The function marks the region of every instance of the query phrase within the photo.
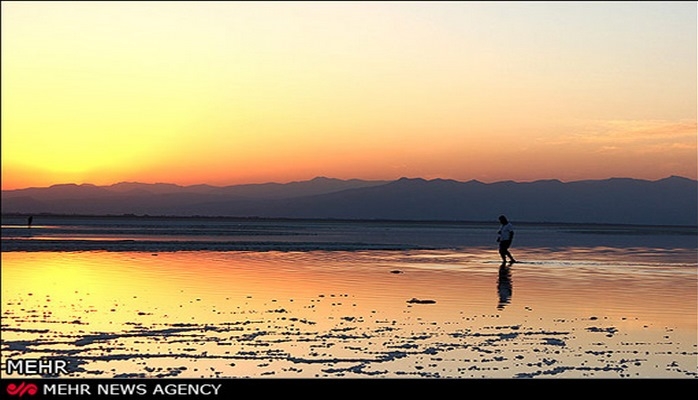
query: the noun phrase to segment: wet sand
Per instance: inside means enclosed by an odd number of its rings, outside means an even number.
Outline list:
[[[696,262],[687,251],[659,253],[645,249],[516,249],[522,263],[502,269],[493,249],[473,248],[460,250],[255,252],[2,252],[2,359],[53,357],[69,360],[70,377],[344,378],[692,378],[698,377]]]

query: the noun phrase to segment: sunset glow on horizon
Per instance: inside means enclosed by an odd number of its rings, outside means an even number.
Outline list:
[[[484,181],[558,179],[565,181],[626,177],[654,180],[676,175],[698,180],[697,87],[697,6],[696,2],[37,2],[2,1],[2,190],[67,183],[111,184],[125,182],[226,185],[307,180],[320,176],[344,179],[387,180],[410,177]]]

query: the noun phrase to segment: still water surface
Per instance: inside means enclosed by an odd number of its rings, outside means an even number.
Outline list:
[[[528,247],[516,249],[521,263],[503,269],[491,247],[472,247],[452,250],[246,251],[109,252],[105,251],[15,251],[2,253],[2,357],[59,356],[70,358],[74,376],[355,377],[381,376],[478,377],[696,377],[696,255],[689,249],[587,247],[545,248]]]

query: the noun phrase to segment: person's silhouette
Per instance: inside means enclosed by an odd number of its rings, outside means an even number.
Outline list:
[[[31,228],[33,220],[33,216],[29,216],[27,222],[28,229],[29,228]]]
[[[516,261],[511,253],[510,254],[509,248],[513,240],[514,234],[514,230],[512,225],[503,214],[499,216],[499,221],[501,224],[500,230],[498,232],[498,236],[497,241],[499,244],[499,253],[502,259],[502,264],[505,265],[507,260],[506,257],[509,257],[512,264]]]

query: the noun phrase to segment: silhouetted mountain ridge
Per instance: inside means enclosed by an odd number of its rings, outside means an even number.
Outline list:
[[[269,183],[219,187],[207,185],[180,186],[166,183],[146,184],[134,182],[123,182],[108,186],[64,184],[43,188],[29,188],[2,192],[2,213],[41,214],[115,215],[126,214],[146,215],[264,217],[303,218],[490,221],[502,212],[517,221],[643,224],[666,225],[696,225],[698,221],[698,181],[676,176],[653,181],[625,178],[563,182],[554,179],[529,182],[506,181],[485,183],[474,180],[463,182],[447,179],[402,178],[392,181],[343,180],[323,177],[285,184]]]

